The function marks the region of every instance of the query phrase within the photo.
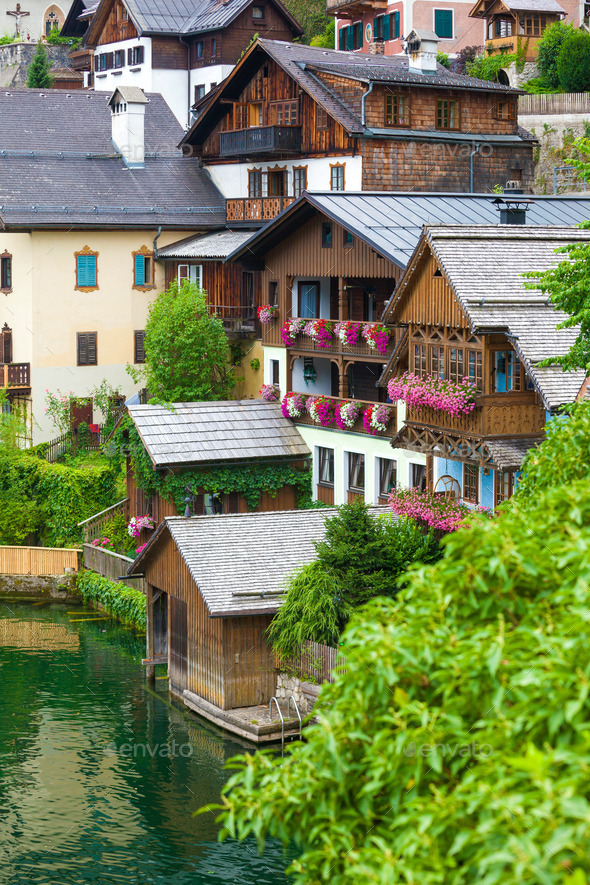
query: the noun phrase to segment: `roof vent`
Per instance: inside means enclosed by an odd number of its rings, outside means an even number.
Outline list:
[[[435,74],[437,71],[437,60],[436,60],[439,37],[432,31],[420,29],[413,29],[409,34],[406,40],[406,53],[409,57],[409,71],[413,73],[430,74]]]

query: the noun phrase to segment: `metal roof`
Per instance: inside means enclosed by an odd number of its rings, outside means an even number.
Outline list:
[[[292,228],[296,229],[300,223],[299,217],[307,212],[318,210],[370,245],[379,253],[404,269],[415,249],[425,225],[439,224],[491,225],[500,223],[500,215],[495,202],[499,198],[493,195],[474,194],[338,192],[305,193],[296,201],[229,256],[227,260],[233,260],[247,253],[259,257],[284,239]],[[526,218],[528,226],[573,226],[590,218],[590,197],[548,197],[527,195],[525,199],[530,202]]]
[[[244,615],[277,611],[282,601],[286,580],[292,572],[316,558],[315,542],[324,539],[326,519],[337,514],[336,508],[190,517],[168,517],[160,526],[144,550],[129,568],[128,574],[141,573],[159,538],[168,530],[201,594],[211,616]],[[375,516],[389,514],[394,519],[389,507],[371,507],[370,512]]]
[[[235,231],[225,230],[202,236],[191,237],[169,245],[158,250],[157,259],[196,258],[206,260],[223,259],[251,237],[251,231]]]
[[[136,427],[155,468],[194,466],[225,462],[245,463],[260,459],[281,460],[293,460],[310,457],[310,451],[294,424],[283,416],[279,403],[270,403],[259,400],[182,403],[173,404],[169,407],[157,405],[128,405],[128,412]]]

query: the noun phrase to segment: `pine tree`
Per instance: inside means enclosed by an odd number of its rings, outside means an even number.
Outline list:
[[[32,88],[51,88],[55,79],[50,75],[51,63],[48,57],[47,52],[43,43],[39,42],[37,48],[27,72],[27,87]]]

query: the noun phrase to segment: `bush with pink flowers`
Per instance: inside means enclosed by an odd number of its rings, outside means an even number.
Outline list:
[[[336,407],[334,415],[335,422],[340,429],[344,430],[353,428],[362,411],[363,403],[356,401],[343,401]]]
[[[448,532],[453,532],[465,524],[465,520],[475,512],[484,513],[491,515],[489,511],[482,507],[471,508],[466,505],[455,500],[423,490],[413,488],[411,489],[399,489],[392,491],[389,497],[389,504],[394,513],[400,516],[406,516],[423,522],[431,528]]]
[[[367,342],[370,348],[376,349],[379,354],[384,356],[386,355],[390,334],[388,329],[383,325],[379,323],[365,323],[362,329],[362,336]]]
[[[306,408],[309,415],[315,423],[325,427],[332,426],[335,422],[335,416],[336,404],[334,400],[326,396],[321,395],[319,396],[309,396],[306,402]]]
[[[278,316],[279,310],[278,306],[274,305],[263,305],[258,307],[257,313],[258,319],[261,324],[270,324]]]
[[[106,537],[94,539],[91,543],[92,546],[101,548],[112,549],[113,545],[112,541]]]
[[[263,385],[260,391],[260,398],[268,402],[275,402],[279,400],[280,396],[279,384],[271,384],[269,385]]]
[[[306,325],[306,320],[297,318],[286,319],[281,330],[281,336],[284,346],[291,346],[295,343],[297,335],[301,334],[303,332]]]
[[[358,346],[360,342],[361,326],[359,323],[350,321],[342,321],[337,323],[334,329],[334,334],[347,346]]]
[[[474,382],[465,376],[459,383],[446,379],[435,378],[430,376],[420,376],[407,372],[398,378],[391,379],[388,384],[388,396],[393,401],[404,400],[408,406],[419,407],[428,407],[455,415],[470,413],[475,407],[475,398],[477,394],[477,388]]]
[[[153,529],[155,525],[154,520],[148,515],[137,517],[132,517],[128,524],[128,534],[135,539],[139,538],[140,534],[143,529]]]
[[[305,325],[304,330],[304,334],[312,338],[318,347],[323,349],[327,349],[331,347],[333,334],[334,324],[326,319],[314,319],[308,321]]]

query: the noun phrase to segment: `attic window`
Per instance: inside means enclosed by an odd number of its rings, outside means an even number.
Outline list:
[[[257,5],[252,7],[252,16],[254,20],[260,21],[265,19],[265,6]]]
[[[439,267],[434,272],[433,276],[436,277],[442,277],[442,273]]]

